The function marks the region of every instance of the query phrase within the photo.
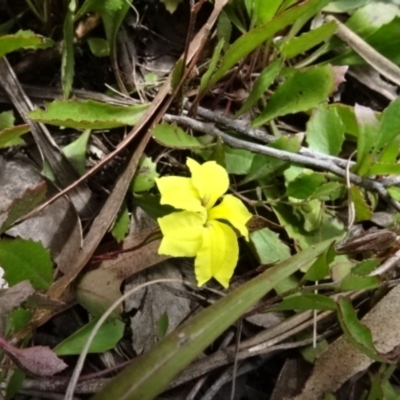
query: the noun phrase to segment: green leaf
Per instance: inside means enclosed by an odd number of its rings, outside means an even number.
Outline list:
[[[263,70],[256,80],[253,85],[250,93],[243,105],[240,109],[235,116],[236,118],[248,111],[264,94],[273,82],[279,73],[282,67],[283,63],[283,59],[278,59],[271,63],[268,67]]]
[[[282,3],[282,0],[270,0],[267,2],[264,0],[254,0],[253,5],[254,9],[252,10],[256,20],[256,26],[260,25],[265,24],[273,18],[278,10]]]
[[[123,335],[125,324],[116,318],[115,320],[109,320],[104,323],[96,334],[89,348],[89,353],[103,353],[114,348]],[[97,317],[81,328],[54,348],[54,352],[59,356],[72,355],[77,355],[81,353],[86,342],[98,320]]]
[[[46,182],[41,182],[35,186],[27,188],[24,192],[17,197],[13,199],[12,203],[8,205],[8,208],[1,210],[0,217],[1,215],[0,233],[5,232],[13,223],[33,209],[44,199],[46,193],[47,187]]]
[[[306,135],[306,141],[311,149],[325,154],[334,155],[338,155],[341,150],[344,138],[345,127],[338,113],[336,108],[328,107],[325,103],[320,105],[313,111],[312,115],[307,124]]]
[[[43,248],[42,244],[31,240],[17,239],[12,240],[3,238],[0,242],[0,263],[5,271],[4,279],[12,286],[24,280],[29,280],[34,288],[40,290],[45,290],[49,288],[53,281],[53,264],[51,260],[49,251]]]
[[[355,221],[357,222],[369,220],[372,218],[372,212],[371,207],[367,204],[365,199],[362,193],[360,188],[356,186],[352,186],[350,189],[350,197],[353,202],[354,202],[355,212]]]
[[[205,72],[201,78],[200,85],[198,89],[199,96],[200,95],[202,95],[207,89],[212,73],[214,73],[216,69],[219,58],[220,55],[225,43],[225,39],[220,39],[216,47],[215,48],[208,67],[206,72]]]
[[[370,153],[377,139],[378,133],[380,129],[380,125],[372,109],[356,104],[354,109],[359,129],[359,133],[357,143],[357,161],[354,169],[359,175],[363,176],[367,173],[372,161]]]
[[[376,153],[386,146],[390,146],[392,141],[400,134],[400,99],[396,99],[383,111],[380,123],[380,127],[378,136],[374,145],[375,151]]]
[[[166,205],[161,205],[160,202],[161,198],[160,195],[140,195],[136,193],[134,197],[133,202],[140,207],[149,215],[154,219],[160,218],[171,213],[171,212],[176,211],[172,206]]]
[[[23,134],[28,133],[30,130],[29,126],[24,124],[25,125],[12,126],[14,127],[6,128],[0,130],[0,148],[4,148],[17,145],[24,144],[25,142],[19,137],[23,135]]]
[[[161,340],[166,336],[168,330],[169,324],[169,320],[168,315],[165,311],[160,317],[158,322],[157,331],[158,335],[158,339]]]
[[[182,1],[183,0],[161,0],[162,3],[164,3],[166,10],[170,12],[171,14],[174,13],[178,6]]]
[[[18,50],[23,49],[42,49],[50,47],[54,44],[52,40],[36,34],[29,30],[21,31],[21,30],[16,33],[9,35],[5,35],[0,37],[0,57],[2,57],[8,53]]]
[[[319,310],[323,311],[332,310],[336,310],[336,304],[334,300],[328,297],[322,295],[316,294],[304,294],[300,295],[297,295],[286,298],[277,306],[270,311],[302,310]]]
[[[235,321],[263,297],[279,282],[292,274],[303,266],[313,261],[332,241],[317,244],[313,247],[286,260],[273,267],[229,293],[209,307],[199,313],[172,332],[145,354],[124,370],[115,378],[100,392],[95,395],[91,400],[127,399],[149,399],[154,398],[166,388],[168,383]]]
[[[121,207],[113,225],[111,232],[115,240],[119,243],[124,239],[129,231],[130,218],[129,217],[129,211],[125,202]]]
[[[324,184],[323,184],[313,192],[313,193],[310,197],[310,199],[316,198],[317,199],[325,201],[330,200],[334,200],[338,198],[343,187],[342,183],[336,182],[329,182]]]
[[[338,304],[338,318],[343,331],[348,341],[361,352],[373,360],[383,362],[383,359],[378,354],[373,343],[371,331],[359,321],[350,301],[345,298],[340,298]]]
[[[381,163],[377,162],[370,165],[367,175],[387,175],[389,174],[400,175],[400,164],[394,163]]]
[[[7,400],[11,400],[15,399],[18,394],[19,394],[22,387],[23,381],[24,381],[26,377],[24,373],[19,369],[15,369],[13,373],[7,384],[6,394],[5,399]]]
[[[297,178],[289,183],[287,187],[286,196],[298,199],[306,199],[310,197],[325,181],[325,177],[323,174],[312,172],[307,171],[298,176]]]
[[[154,187],[155,183],[155,180],[159,175],[156,170],[156,165],[151,158],[144,155],[142,155],[140,159],[139,164],[131,184],[132,192],[140,192],[147,191]]]
[[[291,8],[265,24],[254,29],[248,33],[243,35],[232,44],[227,50],[222,60],[220,67],[211,78],[209,83],[209,87],[213,85],[221,79],[225,73],[241,60],[261,45],[266,41],[272,38],[275,34],[294,22],[302,15],[311,11],[316,13],[324,7],[330,0],[309,0]]]
[[[367,276],[374,271],[377,266],[381,263],[381,260],[378,258],[374,259],[370,259],[364,260],[360,262],[352,269],[351,274],[355,276],[359,276],[364,277],[362,276]]]
[[[287,59],[292,58],[312,48],[331,37],[337,28],[336,23],[332,21],[317,28],[309,31],[284,43],[281,48],[281,52]]]
[[[69,144],[62,149],[63,152],[79,175],[83,175],[86,170],[86,160],[87,144],[90,136],[91,130],[87,129],[74,141]]]
[[[180,149],[207,148],[199,139],[188,134],[175,124],[162,123],[154,127],[152,133],[154,138],[157,142],[163,146],[173,148]]]
[[[127,125],[135,125],[148,107],[147,104],[127,106],[118,106],[94,101],[90,100],[86,101],[79,101],[73,100],[69,101],[63,100],[56,100],[51,103],[46,103],[47,109],[45,110],[37,109],[28,113],[29,118],[35,121],[46,123],[52,125],[68,127],[78,129],[109,129]]]
[[[378,288],[381,286],[381,280],[376,276],[357,276],[350,273],[341,280],[339,284],[339,291],[351,291],[366,290],[370,290]]]
[[[328,65],[323,66],[313,67],[303,71],[297,71],[292,75],[283,83],[279,86],[268,102],[266,107],[257,118],[253,121],[252,126],[259,126],[267,122],[276,117],[308,110],[325,101],[334,89],[335,84],[333,68]]]
[[[88,44],[91,51],[96,57],[105,57],[110,55],[110,48],[109,43],[105,40],[101,38],[88,38]]]
[[[302,279],[302,281],[318,281],[323,279],[329,275],[329,265],[334,260],[335,254],[334,246],[333,244],[320,254],[320,256],[316,260],[310,267]]]
[[[396,200],[400,201],[400,188],[396,187],[389,187],[387,190],[391,197],[392,197]]]
[[[67,13],[64,22],[63,30],[62,53],[62,63],[61,70],[62,80],[63,94],[65,99],[68,99],[72,88],[74,73],[75,58],[74,55],[74,47],[73,43],[74,39],[74,17],[77,5],[75,0],[70,0]]]
[[[255,156],[255,153],[250,152],[249,150],[233,148],[224,144],[225,161],[226,163],[226,168],[229,174],[244,175],[249,172]]]
[[[267,228],[263,228],[263,229],[253,232],[250,235],[251,242],[255,250],[257,257],[262,264],[270,264],[285,260],[290,257],[291,253],[289,247],[282,242],[279,238],[278,234],[273,232]]]
[[[19,308],[12,311],[9,316],[9,320],[11,327],[11,328],[14,333],[18,332],[24,328],[28,323],[31,319],[33,315],[32,311],[21,308]]]

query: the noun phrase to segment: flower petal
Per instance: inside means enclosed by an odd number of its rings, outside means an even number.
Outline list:
[[[191,158],[188,158],[186,163],[190,170],[192,175],[192,184],[197,190],[202,201],[202,205],[208,209],[214,206],[216,202],[227,190],[229,186],[229,178],[226,170],[214,161],[207,162],[201,165]]]
[[[167,204],[179,209],[190,211],[202,211],[204,208],[201,203],[201,199],[197,190],[193,185],[191,178],[169,176],[171,177],[164,177],[155,179],[158,188],[161,194],[161,204]]]
[[[158,218],[158,222],[160,226],[163,236],[158,252],[160,254],[169,255],[177,257],[195,257],[201,245],[202,245],[205,216],[199,213],[185,211],[180,212],[175,212],[161,218]]]
[[[226,289],[229,285],[229,281],[232,276],[238,260],[239,251],[236,234],[228,225],[215,221],[211,221],[203,230],[203,239],[202,244],[197,254],[195,261],[195,272],[197,280],[199,286],[201,286],[213,277]]]
[[[225,195],[220,204],[214,207],[208,211],[208,220],[220,219],[225,220],[232,224],[248,241],[249,239],[249,235],[246,223],[251,219],[252,215],[247,209],[241,200],[237,198],[232,195]]]

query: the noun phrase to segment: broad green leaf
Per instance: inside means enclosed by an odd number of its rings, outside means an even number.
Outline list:
[[[73,82],[75,61],[74,52],[74,47],[73,43],[74,39],[74,17],[77,5],[75,0],[70,0],[67,13],[64,20],[63,30],[62,51],[62,63],[61,70],[62,80],[63,94],[65,99],[68,99],[71,91]]]
[[[320,254],[320,255],[307,271],[301,281],[317,281],[321,280],[325,278],[329,275],[329,265],[333,260],[335,256],[335,252],[333,244]]]
[[[259,126],[267,122],[276,117],[308,110],[327,100],[334,88],[335,84],[334,70],[328,65],[323,66],[313,67],[303,71],[297,71],[278,87],[274,94],[270,98],[265,109],[261,113],[252,123],[253,126]]]
[[[97,57],[105,57],[110,55],[110,48],[109,43],[105,40],[101,38],[88,38],[87,41],[90,49],[93,54]]]
[[[372,335],[370,330],[358,320],[357,315],[352,306],[351,302],[345,298],[341,298],[338,303],[338,316],[341,327],[348,341],[361,352],[374,360],[382,362],[383,360],[378,354],[373,343]]]
[[[155,180],[159,175],[156,170],[156,165],[151,158],[144,155],[142,155],[139,162],[137,170],[133,178],[131,186],[133,192],[141,192],[149,190],[155,186]]]
[[[329,104],[328,107],[330,109],[334,109],[338,114],[344,126],[344,132],[354,137],[358,137],[358,126],[353,107],[340,103]]]
[[[154,138],[157,142],[163,146],[172,148],[183,149],[202,148],[207,147],[199,139],[188,134],[181,128],[175,124],[162,123],[154,127],[152,133]]]
[[[282,0],[270,0],[266,2],[265,0],[254,0],[253,4],[254,10],[253,8],[253,13],[255,16],[256,22],[256,26],[260,25],[265,24],[273,18],[278,10],[282,3]]]
[[[281,53],[288,59],[292,58],[312,48],[330,38],[337,29],[336,23],[332,21],[317,28],[309,31],[284,43],[281,48]]]
[[[5,400],[11,400],[15,399],[18,394],[19,394],[22,387],[23,381],[24,381],[26,377],[24,373],[19,369],[15,369],[10,379],[8,380],[7,385]]]
[[[132,126],[136,124],[148,107],[147,104],[127,106],[119,106],[97,102],[92,100],[84,101],[79,101],[73,100],[69,101],[63,100],[56,100],[51,103],[46,103],[47,109],[45,110],[37,109],[27,114],[34,121],[46,123],[52,125],[68,127],[79,129],[109,129],[128,125]]]
[[[336,304],[334,300],[328,297],[322,295],[316,294],[304,294],[300,295],[295,295],[285,299],[277,306],[273,308],[273,311],[298,310],[319,310],[323,311],[330,310],[336,310]]]
[[[290,164],[286,161],[261,154],[255,154],[250,170],[245,178],[243,182],[247,183],[256,180],[262,179],[271,180],[278,175],[280,175]],[[286,151],[297,152],[301,146],[299,137],[295,136],[287,137],[289,136],[282,136],[277,140],[270,144],[271,147]]]
[[[103,353],[114,348],[123,335],[125,325],[121,320],[116,319],[106,321],[101,327],[95,336],[93,341],[89,349],[89,353]],[[98,320],[97,318],[91,321],[55,347],[54,351],[58,356],[73,355],[79,355]]]
[[[350,273],[341,280],[339,284],[339,291],[351,291],[366,290],[370,290],[378,288],[381,286],[381,282],[378,276],[362,276],[364,277],[354,275]]]
[[[359,187],[357,186],[352,186],[350,189],[350,197],[354,204],[355,210],[355,221],[357,222],[369,220],[372,218],[372,211],[370,207],[367,203]]]
[[[7,209],[3,208],[1,211],[0,216],[1,216],[0,233],[5,232],[13,223],[33,209],[44,199],[46,193],[47,187],[46,182],[41,182],[33,187],[28,188],[19,196],[21,197],[14,198],[12,202]]]
[[[213,85],[221,79],[227,71],[266,41],[272,38],[275,34],[294,22],[298,18],[302,15],[311,11],[316,13],[324,7],[330,0],[310,0],[304,2],[299,5],[293,7],[265,24],[254,29],[248,33],[243,35],[232,44],[227,50],[222,60],[220,67],[212,77],[209,83],[209,87]]]
[[[291,253],[289,247],[281,241],[278,234],[274,232],[267,228],[263,228],[263,229],[255,231],[250,234],[251,243],[255,250],[257,257],[262,264],[270,264],[279,262],[284,260],[290,257]]]
[[[315,198],[317,199],[326,201],[327,200],[334,200],[340,197],[340,192],[341,192],[343,187],[344,187],[341,183],[337,182],[330,182],[323,184],[313,192],[313,193],[310,197],[311,199]]]
[[[14,126],[15,119],[13,113],[13,111],[5,111],[1,113],[0,114],[0,130]]]
[[[380,126],[379,122],[376,118],[372,109],[356,104],[354,109],[359,129],[359,133],[357,143],[357,161],[354,169],[359,175],[364,176],[367,172],[372,162],[371,157],[371,150],[376,142]]]
[[[268,67],[264,69],[256,80],[253,85],[250,93],[243,105],[240,109],[235,116],[236,118],[248,111],[264,94],[273,82],[279,73],[282,67],[283,63],[283,59],[278,59],[271,63]]]
[[[371,3],[357,9],[346,22],[346,26],[360,36],[366,38],[377,31],[381,27],[391,22],[394,18],[400,14],[398,6],[391,4],[387,4],[380,2],[378,7],[376,3]]]
[[[154,398],[165,389],[169,382],[237,319],[270,291],[280,281],[291,275],[301,267],[310,263],[332,242],[328,240],[317,244],[313,247],[290,258],[269,269],[263,273],[234,290],[221,299],[186,322],[168,335],[148,352],[129,366],[115,378],[100,392],[94,396],[92,400],[121,399],[149,399]]]
[[[345,126],[336,109],[332,107],[328,107],[325,103],[318,106],[313,112],[307,124],[306,135],[306,141],[311,149],[325,154],[334,155],[338,155],[342,147],[344,139]]]
[[[4,278],[12,286],[24,280],[29,280],[34,288],[40,290],[45,290],[49,288],[53,281],[53,264],[51,260],[49,251],[43,248],[42,244],[31,240],[17,239],[2,239],[0,242],[0,264],[3,268],[5,272]]]
[[[372,272],[374,271],[377,266],[381,263],[381,260],[377,258],[378,259],[370,259],[364,260],[360,262],[352,269],[351,274],[355,276],[359,276],[364,277],[362,276],[367,276]]]
[[[375,153],[379,152],[385,145],[390,146],[392,141],[396,137],[400,135],[400,99],[396,99],[383,111],[381,119],[381,123],[378,135],[375,144],[374,142]]]
[[[400,164],[388,163],[383,163],[375,162],[377,163],[372,163],[370,167],[369,168],[367,175],[387,175],[389,174],[400,175]]]
[[[69,144],[62,149],[63,152],[70,162],[76,171],[81,175],[85,174],[86,168],[86,160],[87,144],[90,136],[91,130],[87,129],[74,141]]]
[[[121,207],[115,220],[113,227],[112,226],[111,232],[116,241],[119,243],[124,239],[129,231],[130,218],[129,217],[129,211],[125,202]]]
[[[150,216],[155,219],[162,217],[171,213],[176,210],[171,206],[167,205],[160,205],[160,199],[161,199],[160,195],[149,195],[151,194],[140,195],[136,193],[133,199],[133,202],[140,207]]]
[[[245,175],[249,172],[253,161],[256,154],[249,151],[249,150],[233,148],[224,144],[224,149],[226,168],[229,174]]]
[[[313,172],[309,173],[308,171],[299,176],[288,184],[286,194],[288,197],[292,197],[298,199],[307,199],[325,182],[325,176],[322,174]]]
[[[0,37],[0,57],[2,57],[8,53],[18,50],[23,49],[42,49],[50,47],[53,45],[53,41],[40,35],[38,35],[33,32],[28,30],[24,31],[21,30],[14,34],[6,35]]]
[[[391,197],[393,197],[393,199],[400,201],[400,188],[396,187],[389,187],[387,190]]]

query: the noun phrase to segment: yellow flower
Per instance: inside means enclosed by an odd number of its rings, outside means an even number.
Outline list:
[[[158,219],[163,236],[159,250],[159,254],[170,255],[176,257],[195,257],[195,274],[199,286],[214,278],[227,289],[237,263],[239,254],[239,249],[235,229],[248,240],[248,232],[246,224],[252,216],[241,201],[232,195],[223,195],[229,188],[229,178],[226,170],[212,160],[201,165],[189,157],[186,164],[191,172],[191,178],[177,177],[173,176],[156,179],[157,186],[161,194],[161,204],[167,204],[184,211],[175,212]],[[216,204],[221,197],[220,203]]]

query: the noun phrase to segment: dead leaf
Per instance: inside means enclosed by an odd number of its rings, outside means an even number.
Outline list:
[[[44,247],[50,250],[53,259],[64,274],[73,266],[81,245],[81,231],[79,219],[74,208],[67,198],[63,197],[58,200],[34,216],[8,230],[7,234],[14,237],[18,236],[24,239],[33,239],[41,242]],[[34,195],[38,196],[41,192],[44,182],[43,177],[39,174],[31,163],[20,160],[10,160],[0,157],[0,187],[2,187],[2,195],[0,199],[0,210],[6,210],[6,220],[10,218],[9,209],[14,213],[14,208],[25,206],[27,201]],[[56,190],[48,182],[48,196],[52,196]],[[26,201],[24,196],[31,196]]]
[[[334,392],[340,388],[346,381],[358,373],[367,369],[374,361],[361,353],[354,347],[343,336],[334,342],[320,355],[315,364],[313,371],[300,395],[290,398],[290,400],[302,400],[317,399],[325,393],[330,392]],[[362,323],[370,329],[374,340],[374,344],[379,352],[383,354],[387,354],[400,345],[400,318],[398,317],[400,312],[400,284],[393,289],[362,319]]]
[[[64,361],[57,357],[53,351],[49,347],[43,346],[38,346],[22,349],[13,346],[7,342],[4,338],[0,337],[0,346],[12,361],[24,372],[38,376],[43,377],[51,376],[65,369],[68,365],[64,363]]]
[[[157,284],[151,285],[135,293],[125,301],[125,310],[129,312],[136,308],[136,314],[131,319],[132,338],[133,348],[137,354],[141,354],[153,347],[157,340],[157,328],[160,317],[166,312],[169,322],[167,333],[175,329],[191,311],[189,298],[177,296],[176,291],[186,291],[185,286],[179,283],[174,284]],[[151,268],[133,277],[125,286],[125,292],[143,283],[162,278],[183,279],[182,273],[177,263],[167,260],[157,266]]]

